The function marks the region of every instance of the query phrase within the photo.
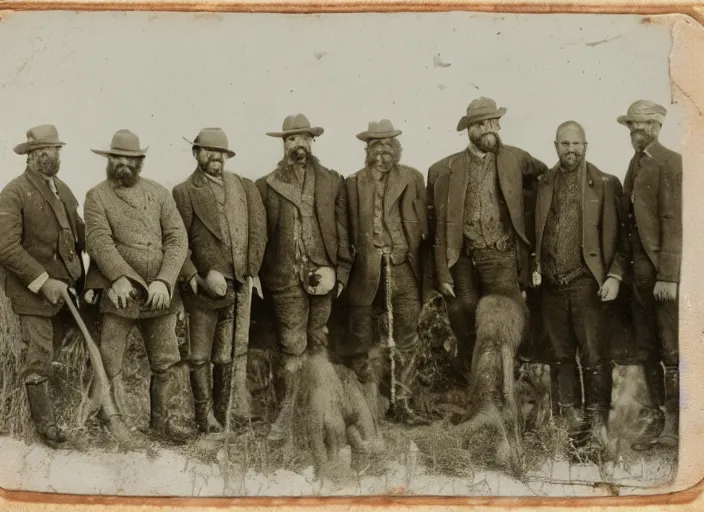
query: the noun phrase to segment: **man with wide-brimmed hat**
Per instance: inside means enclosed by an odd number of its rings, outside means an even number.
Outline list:
[[[109,149],[92,151],[107,158],[107,179],[87,192],[84,209],[86,224],[86,247],[91,260],[86,285],[88,289],[100,290],[99,309],[102,315],[100,348],[107,376],[112,381],[121,374],[130,331],[136,325],[142,334],[152,373],[150,387],[151,409],[151,426],[156,432],[176,441],[182,441],[196,434],[186,364],[181,362],[176,333],[176,315],[181,303],[176,282],[188,252],[188,236],[173,198],[167,188],[140,176],[146,153],[140,146],[138,137],[129,130],[119,130],[114,135]]]
[[[27,131],[27,140],[14,148],[15,153],[27,156],[27,165],[24,173],[7,184],[0,193],[0,263],[6,270],[5,290],[12,303],[13,311],[20,316],[23,347],[21,377],[25,384],[32,418],[41,440],[49,446],[60,447],[66,443],[65,434],[57,427],[49,387],[54,349],[63,338],[66,327],[73,321],[62,299],[62,293],[67,289],[78,293],[84,278],[84,270],[81,258],[84,246],[84,224],[77,210],[78,202],[68,186],[56,176],[60,167],[60,149],[65,143],[61,141],[54,125],[39,125]]]
[[[649,100],[637,100],[629,107],[626,114],[618,117],[617,121],[628,128],[635,153],[629,165],[624,184],[624,211],[628,212],[628,226],[632,255],[632,320],[638,346],[639,358],[644,367],[651,402],[644,412],[649,424],[642,437],[633,444],[635,450],[648,449],[654,445],[677,446],[679,417],[678,285],[680,278],[682,243],[682,159],[680,154],[664,147],[658,140],[659,134],[667,112],[665,108]]]
[[[484,295],[499,294],[521,300],[521,290],[530,286],[530,257],[534,239],[529,225],[533,212],[525,206],[524,188],[531,178],[545,173],[547,167],[524,150],[503,144],[499,136],[500,119],[506,112],[505,108],[499,108],[493,99],[481,97],[472,101],[457,126],[457,131],[467,130],[469,143],[466,149],[441,160],[430,167],[428,175],[428,199],[434,240],[435,289],[448,299],[448,314],[459,343],[460,363],[469,364],[474,344],[474,312],[479,298]]]
[[[283,385],[284,394],[278,417],[270,432],[270,440],[281,440],[290,432],[291,416],[298,387],[298,377],[309,340],[325,340],[333,299],[339,296],[347,282],[352,259],[348,239],[348,215],[344,179],[340,174],[323,166],[311,151],[312,140],[323,133],[323,128],[313,127],[303,114],[287,116],[281,131],[266,134],[283,140],[284,154],[276,169],[257,181],[267,216],[268,242],[261,273],[262,283],[271,295],[278,329],[280,360],[277,373]]]
[[[191,385],[193,390],[197,423],[201,432],[219,432],[224,427],[232,382],[234,357],[234,377],[233,416],[242,422],[250,419],[250,403],[246,382],[250,297],[251,286],[259,287],[258,275],[266,245],[266,216],[259,192],[252,181],[224,170],[225,160],[236,156],[230,148],[225,132],[219,128],[203,128],[191,143],[197,168],[187,180],[174,187],[173,195],[188,233],[190,249],[181,273],[183,301],[189,316]]]
[[[427,239],[428,229],[424,178],[417,169],[400,164],[402,148],[397,137],[401,134],[387,118],[377,122],[370,122],[367,130],[358,134],[357,138],[366,143],[365,167],[346,179],[347,196],[350,215],[350,234],[354,257],[347,290],[349,309],[349,327],[348,352],[353,355],[352,368],[366,368],[365,359],[374,342],[374,308],[391,313],[396,356],[399,362],[397,373],[401,377],[392,413],[395,420],[411,424],[427,423],[410,408],[414,380],[418,339],[417,324],[421,306],[421,244]],[[360,375],[360,381],[368,376]]]

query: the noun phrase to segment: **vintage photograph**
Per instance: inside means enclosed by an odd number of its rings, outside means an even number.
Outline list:
[[[55,11],[4,13],[0,25],[0,105],[0,453],[1,489],[85,495],[212,497],[235,496],[594,496],[654,494],[676,481],[680,456],[680,281],[683,253],[683,160],[683,106],[675,100],[670,72],[674,20],[640,15],[425,13],[284,14]]]

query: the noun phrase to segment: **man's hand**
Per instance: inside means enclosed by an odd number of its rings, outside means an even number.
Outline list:
[[[192,291],[194,295],[197,295],[198,291],[198,274],[196,274],[189,280],[189,284]]]
[[[452,285],[448,283],[441,283],[439,287],[439,290],[443,296],[455,298],[455,295],[453,285]]]
[[[656,300],[663,301],[675,301],[677,297],[678,287],[678,283],[672,282],[661,281],[657,281],[654,287],[653,294]]]
[[[52,305],[56,305],[62,301],[62,293],[64,290],[68,290],[68,285],[65,283],[56,279],[50,277],[46,281],[42,286],[40,290],[44,296]]]
[[[601,298],[602,302],[607,302],[615,300],[618,295],[620,288],[621,281],[613,277],[608,277],[598,292]]]
[[[227,283],[223,274],[217,271],[218,270],[211,269],[208,273],[206,277],[205,282],[207,290],[216,296],[221,297],[225,296],[227,292]]]
[[[118,309],[127,307],[128,303],[128,299],[132,296],[134,289],[130,280],[127,277],[123,276],[116,280],[113,284],[109,291],[108,295]]]
[[[146,306],[151,306],[151,310],[167,309],[170,304],[170,297],[168,289],[165,283],[161,281],[154,281],[149,285],[148,292],[148,296]]]
[[[256,290],[257,294],[261,300],[264,298],[261,282],[259,276],[247,276],[248,284],[252,290]]]

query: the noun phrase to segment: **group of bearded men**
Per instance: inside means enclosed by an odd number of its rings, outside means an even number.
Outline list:
[[[49,388],[55,346],[69,322],[62,298],[66,290],[97,307],[100,314],[100,353],[110,382],[121,375],[132,327],[140,329],[150,366],[151,428],[170,439],[184,441],[200,432],[220,432],[229,420],[228,409],[237,421],[250,419],[246,362],[252,289],[272,302],[278,341],[277,375],[284,389],[268,439],[281,440],[290,432],[302,364],[311,346],[327,346],[332,305],[345,291],[348,308],[344,359],[353,369],[362,368],[376,342],[374,310],[391,308],[399,386],[389,418],[412,426],[428,421],[411,406],[421,304],[444,297],[451,326],[459,342],[461,362],[469,369],[475,329],[474,312],[481,297],[498,294],[525,303],[527,293],[538,298],[554,376],[558,417],[572,431],[596,431],[606,424],[610,403],[612,369],[606,332],[610,305],[620,294],[629,293],[630,317],[649,392],[648,427],[633,446],[636,450],[677,441],[679,395],[677,298],[682,244],[682,157],[657,142],[667,109],[648,100],[637,100],[617,121],[629,129],[635,152],[623,183],[586,160],[587,139],[583,127],[573,120],[560,124],[555,135],[558,163],[551,169],[524,150],[504,144],[499,137],[500,119],[507,111],[483,96],[471,102],[456,128],[468,133],[469,147],[430,166],[427,182],[419,171],[401,164],[400,132],[387,120],[372,123],[356,137],[367,144],[364,168],[347,178],[323,166],[310,149],[313,139],[324,133],[301,114],[285,118],[281,131],[266,134],[283,139],[283,157],[273,172],[255,182],[224,170],[225,160],[235,156],[222,129],[206,127],[190,142],[197,169],[172,191],[140,175],[147,153],[130,130],[116,131],[109,149],[92,151],[107,158],[107,179],[86,193],[83,222],[75,196],[57,176],[61,143],[55,126],[43,124],[30,130],[14,152],[27,156],[27,169],[0,192],[0,264],[7,270],[6,291],[20,320],[24,351],[22,375],[37,433],[49,446],[60,447],[67,439],[56,423]],[[189,316],[189,357],[181,356],[176,335],[177,314],[183,307]],[[584,381],[584,397],[580,392],[577,353]],[[91,260],[86,273],[82,260],[85,252]],[[195,405],[195,418],[189,415],[188,400]],[[527,201],[527,190],[535,190],[534,201]]]

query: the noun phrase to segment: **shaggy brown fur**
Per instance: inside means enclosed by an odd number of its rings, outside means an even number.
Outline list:
[[[468,400],[468,411],[462,422],[452,428],[465,442],[465,448],[471,451],[477,450],[477,458],[495,461],[498,466],[518,476],[522,471],[522,445],[515,385],[514,362],[517,348],[521,341],[526,318],[524,305],[504,296],[486,296],[480,300],[476,312],[477,339],[473,355]]]
[[[362,387],[353,371],[342,365],[330,363],[326,351],[320,351],[308,356],[301,371],[301,386],[298,397],[297,410],[301,427],[300,433],[310,445],[313,453],[317,477],[328,476],[339,467],[339,450],[348,444],[352,446],[353,464],[365,455],[379,453],[383,448],[383,443],[378,432],[374,416],[366,400]]]

